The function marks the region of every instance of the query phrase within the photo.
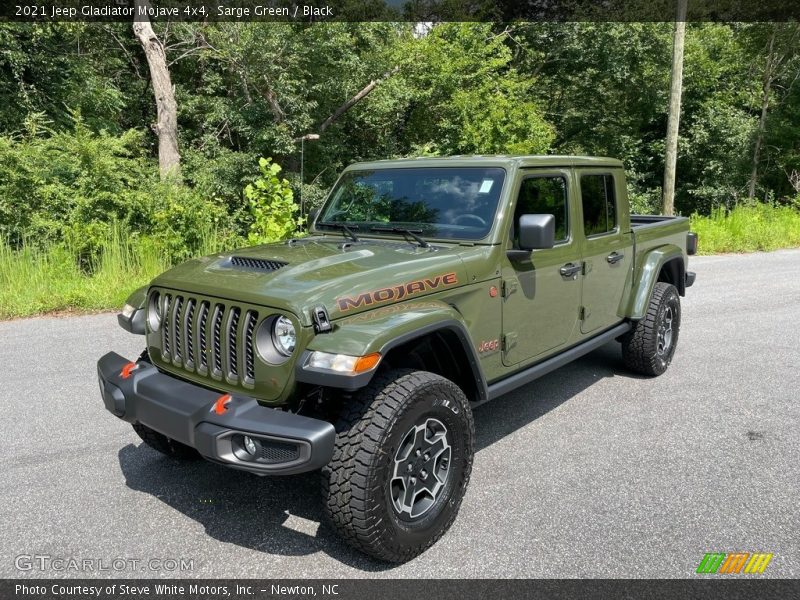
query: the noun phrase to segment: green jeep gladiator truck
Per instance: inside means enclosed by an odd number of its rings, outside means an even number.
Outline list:
[[[469,480],[474,452],[473,408],[521,386],[613,340],[621,341],[624,363],[633,371],[654,376],[665,372],[676,350],[681,320],[680,298],[696,277],[687,268],[687,255],[695,252],[697,241],[685,217],[630,216],[622,162],[610,158],[555,156],[478,156],[395,160],[356,164],[346,168],[323,205],[310,219],[309,236],[195,259],[171,269],[131,295],[118,318],[123,329],[144,336],[146,350],[133,362],[111,351],[97,362],[104,407],[126,421],[150,447],[175,458],[202,457],[219,464],[261,475],[280,475],[321,470],[324,513],[331,526],[355,547],[381,560],[401,563],[421,553],[445,533],[456,516]]]

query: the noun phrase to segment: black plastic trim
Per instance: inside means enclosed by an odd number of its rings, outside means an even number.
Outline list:
[[[506,255],[509,260],[513,262],[530,261],[532,254],[532,250],[516,249],[510,249],[506,251]]]
[[[392,349],[413,340],[438,331],[447,330],[455,333],[464,350],[469,362],[469,366],[473,376],[478,396],[477,403],[483,402],[487,396],[487,387],[477,353],[472,345],[470,336],[465,326],[460,322],[454,319],[447,319],[440,322],[424,326],[393,339],[382,347],[380,351],[383,357]]]
[[[380,351],[383,356],[395,347],[435,331],[450,330],[456,333],[468,356],[478,392],[478,399],[472,403],[473,408],[521,387],[550,372],[573,361],[628,332],[633,325],[628,321],[622,322],[613,327],[550,358],[526,368],[487,386],[477,355],[471,345],[469,336],[463,324],[451,319],[419,328],[395,339],[383,346]],[[297,363],[296,372],[297,381],[321,386],[354,391],[368,385],[376,369],[357,375],[340,374],[303,367],[311,351],[305,351]]]
[[[697,251],[698,243],[698,237],[697,233],[693,232],[687,232],[687,255],[695,255]]]
[[[694,284],[696,277],[696,273],[690,271],[685,273],[685,287],[690,287]]]
[[[471,344],[469,335],[463,324],[454,319],[449,319],[424,326],[392,339],[381,347],[379,351],[383,357],[395,347],[437,331],[447,330],[455,333],[464,349],[469,361],[469,366],[473,376],[478,395],[478,403],[486,400],[486,384],[477,355]],[[295,370],[295,377],[298,382],[352,391],[365,387],[369,383],[378,367],[361,374],[353,375],[333,372],[305,367],[310,351],[306,350],[297,363]]]
[[[298,473],[317,470],[329,462],[333,454],[335,431],[333,425],[325,421],[283,411],[260,405],[255,398],[233,394],[225,412],[220,415],[213,411],[214,404],[223,393],[192,384],[163,373],[149,363],[140,362],[125,380],[121,375],[121,369],[130,361],[111,351],[98,361],[98,377],[105,407],[113,414],[128,422],[140,422],[170,438],[197,449],[207,459],[261,475]],[[310,448],[305,461],[273,464],[238,462],[220,451],[219,439],[233,433],[251,434]]]
[[[120,312],[117,316],[119,325],[124,329],[130,333],[138,335],[145,335],[145,324],[146,310],[143,308],[138,308],[130,318],[127,317]]]
[[[494,399],[531,382],[540,377],[575,360],[580,357],[628,332],[632,325],[626,321],[615,326],[550,358],[536,364],[488,386],[487,401]],[[472,405],[476,406],[484,402],[479,402]]]

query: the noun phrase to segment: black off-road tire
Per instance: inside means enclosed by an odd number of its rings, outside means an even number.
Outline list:
[[[322,489],[326,521],[352,546],[379,560],[396,563],[406,562],[428,549],[449,529],[457,514],[470,477],[473,459],[474,425],[469,403],[462,390],[450,380],[429,372],[404,369],[379,372],[365,389],[344,408],[344,412],[336,424],[337,436],[332,461],[322,470]],[[439,493],[428,498],[425,492],[416,497],[422,497],[429,508],[415,517],[411,509],[407,513],[397,510],[398,468],[419,469],[422,479],[430,484],[432,474],[424,472],[424,464],[436,468]],[[449,444],[449,459],[424,459],[428,454],[412,458],[418,438],[427,443],[437,424],[444,425],[432,439],[446,440],[441,445]],[[413,466],[397,459],[405,455],[408,462],[419,462]]]
[[[635,327],[622,337],[622,349],[624,362],[629,369],[645,375],[656,376],[663,374],[671,363],[678,341],[681,317],[681,310],[679,293],[673,285],[665,282],[657,282],[654,287],[645,317],[636,323]],[[670,328],[669,344],[664,344],[666,327]]]
[[[134,430],[138,435],[148,446],[161,453],[172,458],[184,460],[193,460],[201,458],[200,454],[193,448],[172,439],[152,429],[141,423],[137,422],[132,424]]]

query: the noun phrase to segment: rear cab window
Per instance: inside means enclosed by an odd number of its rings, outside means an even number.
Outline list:
[[[609,174],[586,174],[580,176],[580,184],[584,234],[587,238],[613,232],[618,230],[617,201],[616,197],[614,175]]]

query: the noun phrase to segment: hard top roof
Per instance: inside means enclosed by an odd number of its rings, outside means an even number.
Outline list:
[[[575,156],[565,155],[458,155],[446,157],[426,157],[382,160],[356,163],[349,166],[346,170],[353,170],[422,167],[468,167],[491,166],[524,168],[529,167],[606,167],[623,168],[623,164],[620,160],[606,157]]]

